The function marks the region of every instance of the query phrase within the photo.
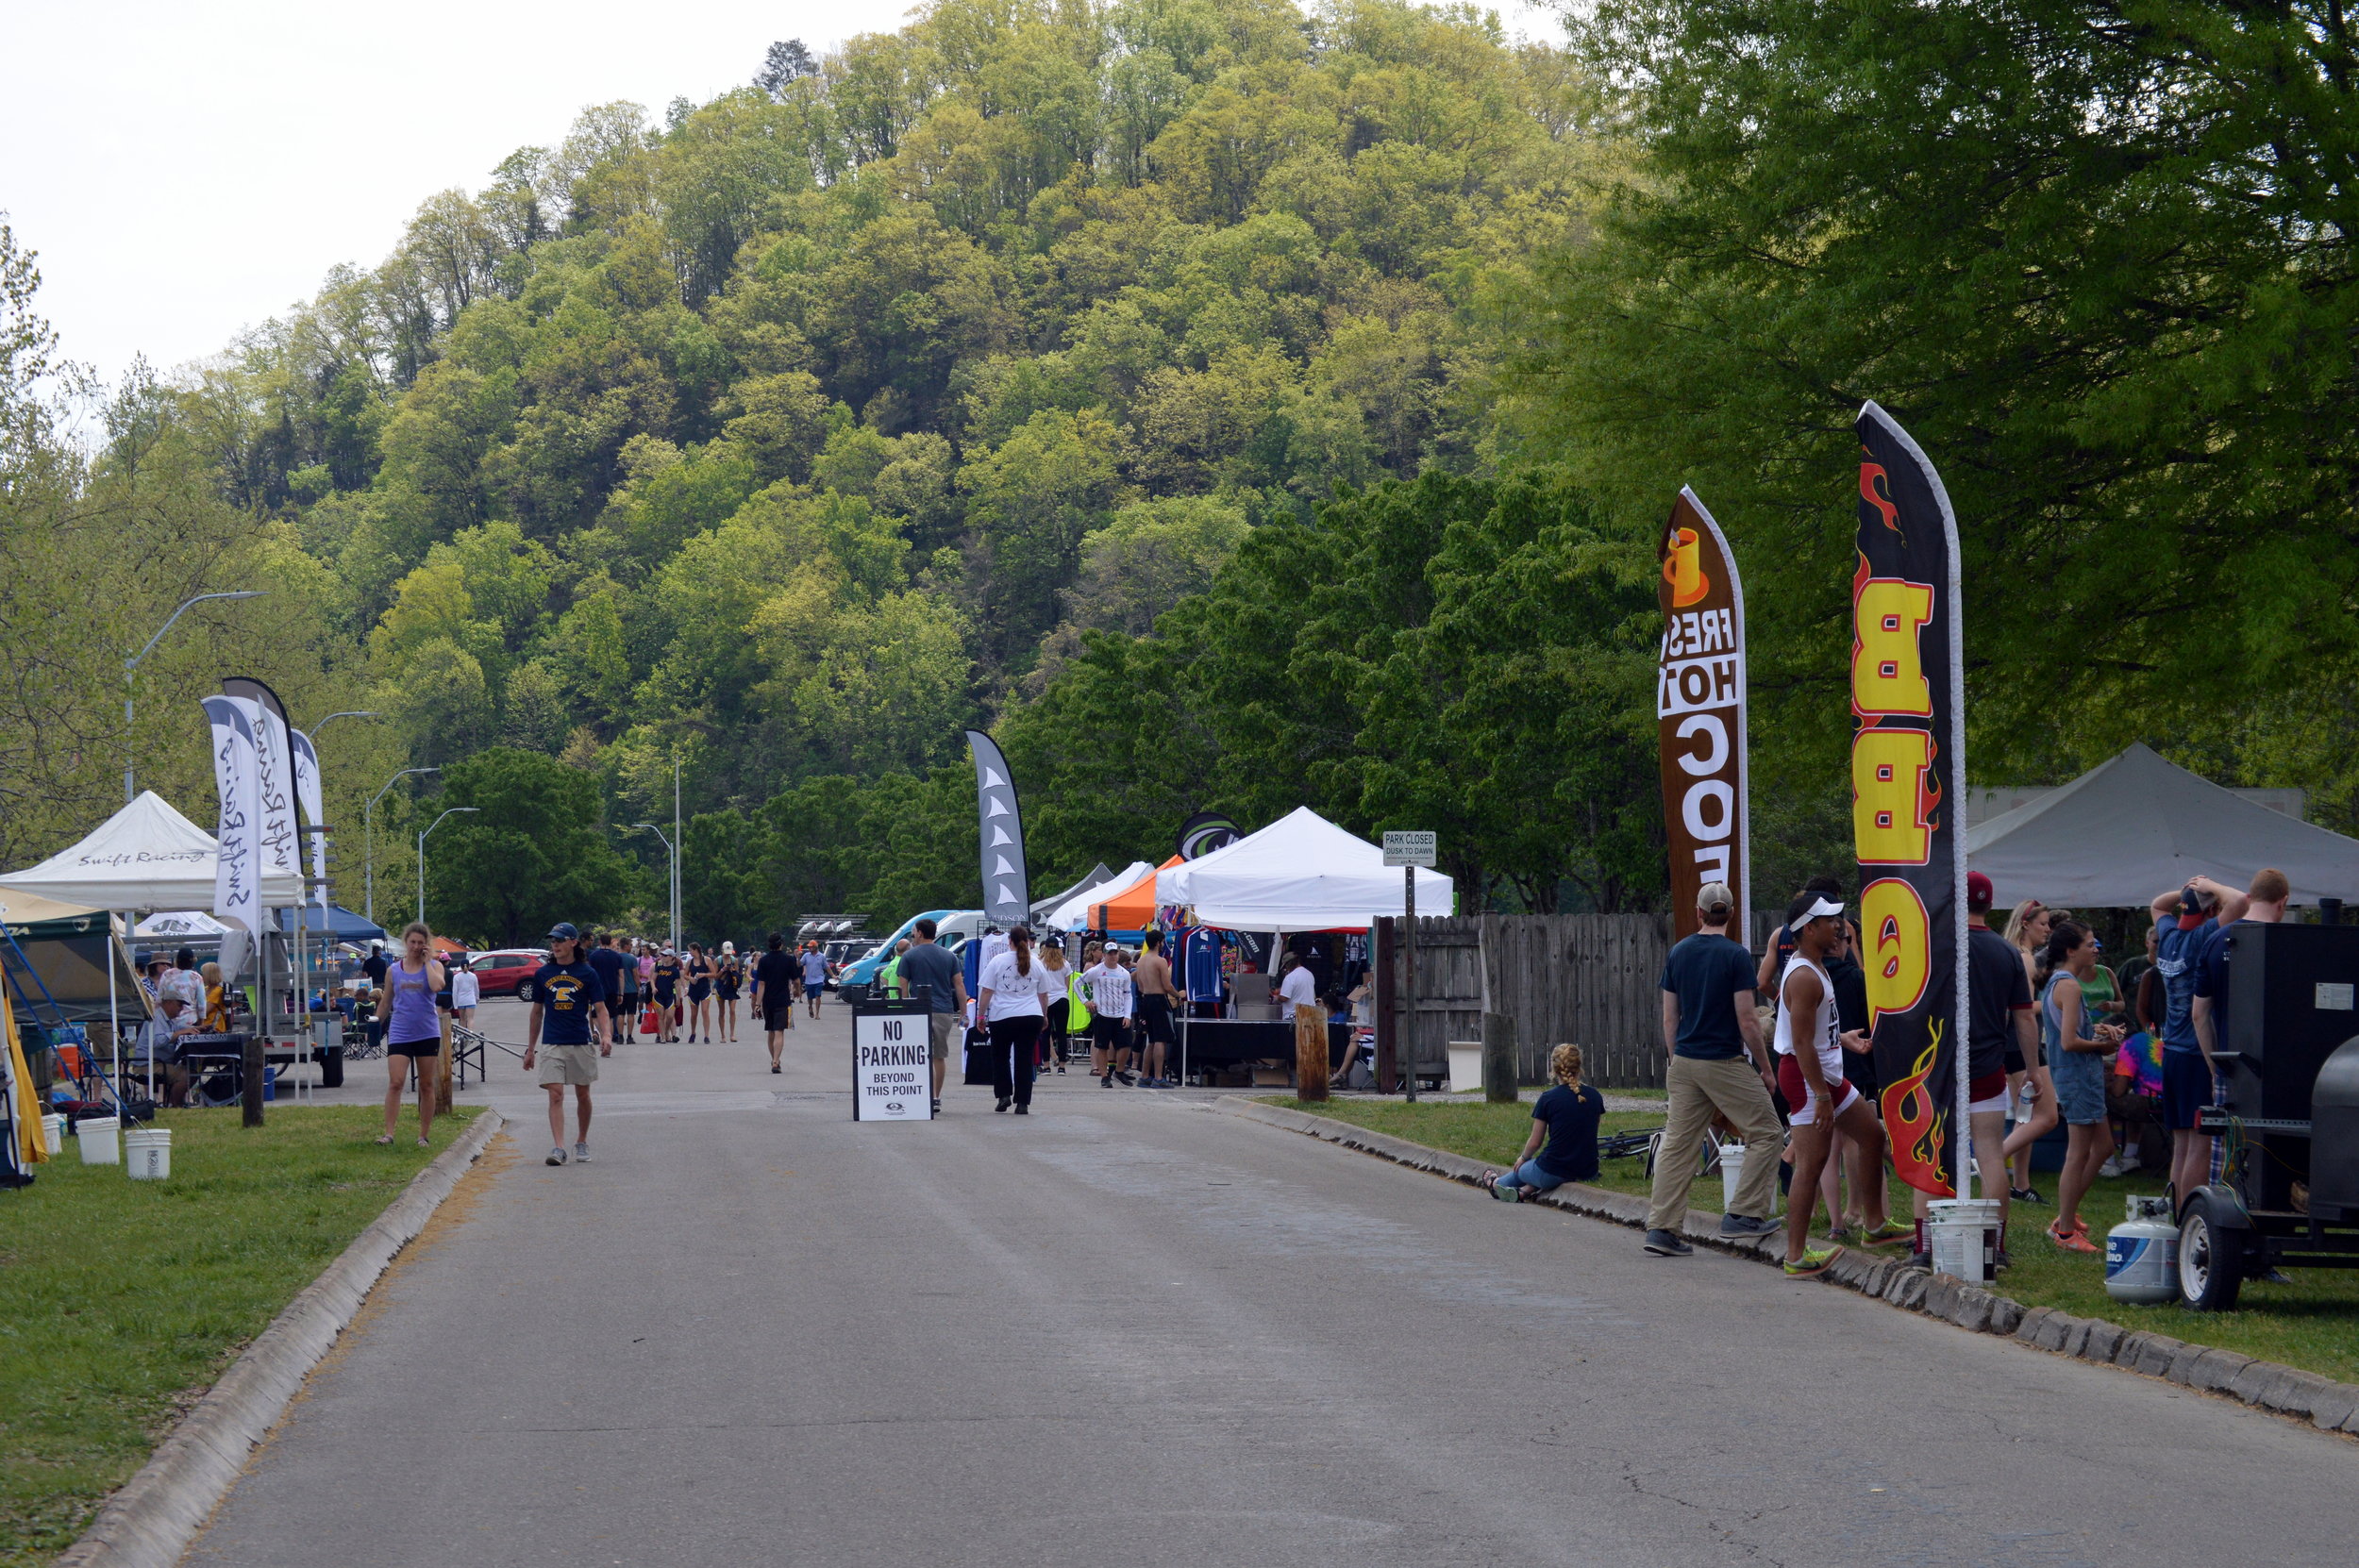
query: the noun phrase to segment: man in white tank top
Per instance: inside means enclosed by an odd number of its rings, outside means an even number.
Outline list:
[[[1843,905],[1818,894],[1790,926],[1798,943],[1782,983],[1776,1038],[1781,1090],[1791,1108],[1793,1173],[1788,1206],[1785,1272],[1797,1277],[1820,1274],[1842,1253],[1842,1247],[1811,1248],[1808,1237],[1820,1178],[1837,1128],[1860,1142],[1867,1157],[1863,1167],[1876,1175],[1860,1195],[1867,1233],[1880,1238],[1888,1228],[1882,1175],[1883,1150],[1882,1126],[1844,1074],[1843,1043],[1833,991],[1824,966],[1843,940]]]

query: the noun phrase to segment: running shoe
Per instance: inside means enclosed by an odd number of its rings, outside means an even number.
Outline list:
[[[591,1162],[591,1154],[585,1142],[578,1142],[574,1145],[573,1158],[575,1163],[586,1163]]]
[[[2013,1201],[2030,1204],[2044,1205],[2047,1200],[2034,1189],[2027,1188],[2017,1189],[2010,1188],[2010,1196]]]
[[[2116,1155],[2103,1162],[2100,1168],[2100,1176],[2108,1178],[2119,1177],[2128,1174],[2133,1167],[2125,1161],[2121,1156]]]
[[[1843,1254],[1845,1249],[1839,1245],[1830,1247],[1807,1249],[1799,1259],[1789,1259],[1783,1263],[1783,1272],[1790,1277],[1810,1277],[1821,1274]]]
[[[1693,1255],[1694,1247],[1669,1229],[1656,1229],[1648,1231],[1644,1243],[1644,1250],[1650,1254],[1665,1257],[1685,1257]]]
[[[1770,1234],[1782,1228],[1782,1223],[1776,1220],[1739,1215],[1732,1212],[1723,1214],[1719,1226],[1721,1234],[1732,1237]]]
[[[2049,1240],[2063,1250],[2086,1255],[2092,1255],[2100,1251],[2088,1238],[2083,1229],[2060,1230],[2057,1225],[2051,1223],[2045,1230]]]
[[[941,1115],[942,1102],[938,1097],[930,1100],[930,1114],[937,1116]]]
[[[567,1155],[563,1146],[553,1146],[545,1159],[545,1164],[552,1166],[563,1166],[567,1160]]]
[[[1915,1226],[1888,1219],[1878,1226],[1862,1230],[1859,1241],[1867,1245],[1882,1245],[1902,1241],[1914,1241]]]

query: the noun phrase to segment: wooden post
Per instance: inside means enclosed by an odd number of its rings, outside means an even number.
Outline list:
[[[1315,1005],[1296,1008],[1294,1016],[1297,1050],[1296,1071],[1297,1098],[1306,1101],[1322,1101],[1328,1098],[1330,1067],[1329,1045],[1329,1029],[1324,1009]]]
[[[250,1128],[264,1126],[263,1085],[265,1067],[262,1037],[258,1033],[249,1032],[243,1038],[242,1092],[243,1125]]]
[[[453,1020],[450,1011],[438,1012],[440,1034],[440,1049],[435,1066],[436,1077],[436,1115],[449,1115],[453,1109],[452,1064],[454,1056]],[[574,949],[577,961],[580,960],[584,949],[577,942]],[[449,984],[449,976],[446,972],[444,984]]]
[[[1514,1104],[1517,1100],[1517,1034],[1515,1021],[1512,1015],[1497,1012],[1485,1012],[1482,1017],[1482,1069],[1486,1102]]]

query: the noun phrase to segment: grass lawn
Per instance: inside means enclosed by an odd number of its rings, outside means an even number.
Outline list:
[[[0,1566],[42,1564],[73,1543],[103,1498],[135,1473],[175,1419],[300,1290],[317,1276],[437,1152],[449,1146],[477,1108],[436,1120],[433,1150],[417,1148],[411,1113],[404,1112],[402,1141],[389,1149],[373,1144],[382,1113],[373,1106],[299,1108],[272,1104],[264,1128],[243,1129],[237,1109],[165,1111],[159,1123],[174,1132],[170,1180],[132,1182],[119,1166],[83,1166],[72,1137],[28,1189],[0,1194]]]
[[[2043,1237],[2053,1216],[2054,1173],[2039,1173],[2034,1184],[2050,1205],[2014,1205],[2010,1212],[2008,1245],[2014,1263],[1998,1277],[1997,1291],[2029,1306],[2045,1306],[2294,1366],[2359,1384],[2359,1270],[2289,1270],[2290,1285],[2246,1284],[2236,1312],[2202,1315],[2177,1306],[2141,1307],[2114,1301],[2103,1290],[2103,1258],[2065,1253]],[[1340,1098],[1312,1105],[1287,1098],[1269,1101],[1504,1166],[1520,1149],[1531,1126],[1529,1099],[1518,1105]],[[2095,1242],[2122,1218],[2126,1195],[2163,1192],[2159,1179],[2134,1176],[2101,1179],[2081,1206]],[[1598,1185],[1616,1192],[1644,1193],[1644,1155],[1604,1161]],[[1693,1185],[1689,1206],[1714,1213],[1724,1208],[1716,1171]],[[1661,1112],[1607,1112],[1601,1124],[1605,1132],[1661,1126]],[[1890,1212],[1904,1219],[1910,1213],[1908,1191],[1893,1182]]]

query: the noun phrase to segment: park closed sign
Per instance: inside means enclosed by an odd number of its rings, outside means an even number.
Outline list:
[[[925,1009],[904,1002],[857,1008],[854,1017],[854,1114],[857,1121],[931,1120],[929,1018]]]

